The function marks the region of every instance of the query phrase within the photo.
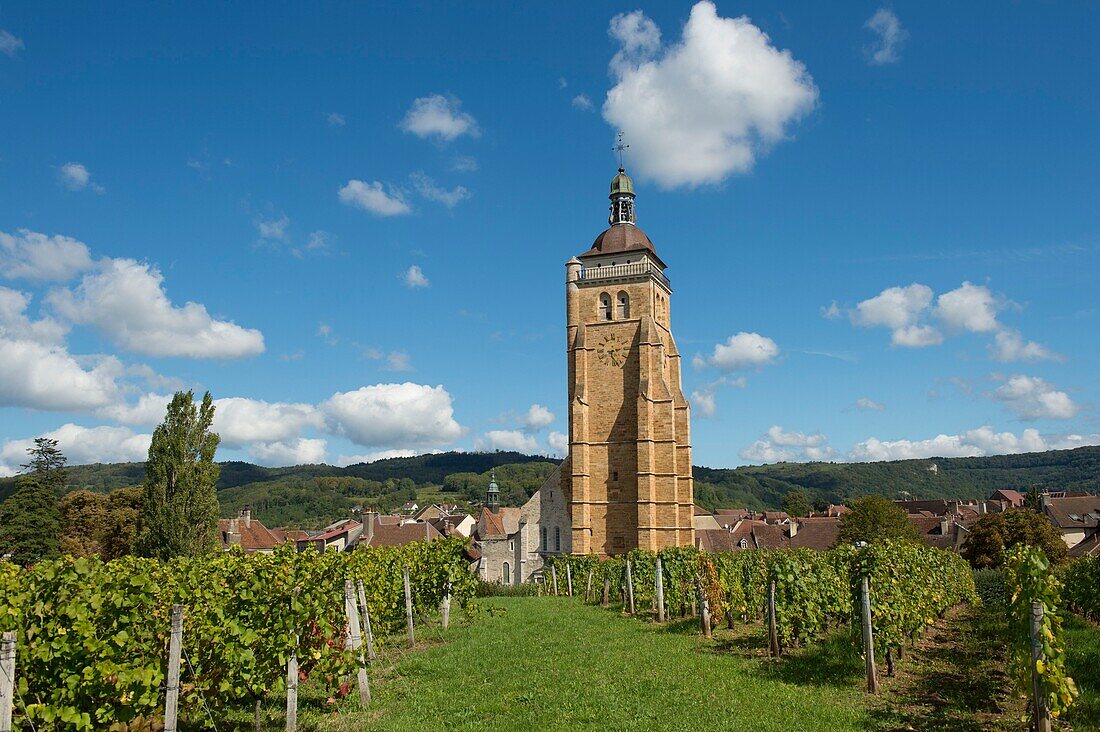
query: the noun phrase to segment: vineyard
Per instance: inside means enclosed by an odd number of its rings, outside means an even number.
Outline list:
[[[345,583],[361,581],[366,613],[378,635],[404,628],[407,623],[404,575],[408,571],[413,616],[434,615],[447,593],[457,606],[467,608],[476,588],[460,540],[444,540],[342,553],[296,552],[288,545],[269,555],[232,553],[165,563],[132,557],[106,562],[94,559],[44,561],[27,570],[0,562],[0,631],[14,631],[17,646],[15,728],[24,720],[38,729],[104,730],[159,730],[165,705],[172,609],[178,604],[183,616],[183,649],[179,669],[179,717],[186,728],[212,727],[222,709],[249,704],[268,694],[286,689],[288,659],[296,658],[299,678],[321,684],[336,698],[348,694],[351,679],[364,664],[364,652],[349,647]]]

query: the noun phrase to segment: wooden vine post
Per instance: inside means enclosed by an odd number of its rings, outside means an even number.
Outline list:
[[[626,560],[626,597],[628,604],[628,611],[630,615],[635,615],[635,605],[633,587],[631,565],[630,560]]]
[[[1031,674],[1033,702],[1034,728],[1037,732],[1051,732],[1051,718],[1042,691],[1041,679],[1038,669],[1038,663],[1045,662],[1043,649],[1042,628],[1044,613],[1044,603],[1040,601],[1031,602],[1030,619]]]
[[[880,689],[875,660],[869,585],[868,577],[864,576],[861,581],[862,630],[865,660],[867,689],[868,693],[877,694]]]
[[[348,620],[348,632],[346,640],[346,648],[357,652],[358,667],[356,676],[359,691],[360,701],[363,707],[367,707],[370,702],[370,695],[369,684],[366,671],[366,662],[362,650],[362,640],[359,610],[357,604],[356,593],[354,583],[348,579],[345,583],[345,607]]]
[[[357,580],[357,591],[362,617],[363,630],[365,634],[365,641],[367,645],[368,655],[369,660],[373,661],[377,659],[369,610],[366,600],[364,584],[362,580]]]
[[[413,609],[411,589],[409,573],[409,569],[406,564],[403,568],[403,579],[405,599],[407,627],[410,648],[415,647],[415,637],[413,615]]]
[[[609,576],[605,576],[601,603],[604,608],[610,607],[610,593],[611,581]]]
[[[449,620],[451,604],[451,596],[452,584],[449,580],[445,585],[444,592],[444,596],[441,605],[441,621],[443,630],[447,630],[449,625]]]
[[[297,701],[299,678],[297,654],[296,650],[298,640],[296,636],[295,641],[295,648],[291,653],[287,663],[287,675],[286,728],[287,732],[297,732]]]
[[[0,641],[0,732],[12,732],[12,713],[15,689],[16,635],[12,630],[4,632]]]
[[[556,568],[556,564],[551,565],[551,570],[553,585],[553,592],[554,596],[558,596],[558,582]]]
[[[656,560],[656,598],[658,622],[663,624],[666,619],[666,615],[664,599],[663,564],[659,555]]]
[[[591,593],[594,570],[590,569],[588,573],[585,592],[584,601],[585,603],[590,602],[590,597]]]
[[[772,657],[778,658],[780,654],[780,647],[778,637],[775,604],[775,595],[776,585],[774,580],[770,580],[768,590],[767,606],[769,639],[769,650]]]
[[[571,564],[566,564],[567,588],[568,596],[571,597],[573,596],[573,586],[571,570]]]
[[[701,580],[697,574],[696,579],[696,587],[699,599],[701,627],[704,637],[708,639],[712,638],[711,622],[709,604],[709,600],[704,590]]]
[[[166,695],[164,725],[164,732],[176,732],[178,720],[178,698],[180,686],[180,668],[182,649],[182,633],[183,611],[181,605],[175,604],[172,608],[167,675]]]

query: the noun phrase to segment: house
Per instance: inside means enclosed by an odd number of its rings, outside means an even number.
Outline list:
[[[1060,532],[1063,540],[1073,553],[1076,548],[1084,544],[1082,551],[1087,551],[1088,542],[1095,543],[1097,534],[1100,529],[1100,496],[1075,493],[1047,493],[1042,495],[1042,510]]]
[[[247,507],[241,509],[236,517],[218,520],[218,533],[222,549],[227,551],[234,546],[239,546],[245,553],[272,553],[277,546],[287,540],[286,535],[282,530],[269,530],[260,520],[251,518],[251,509]]]
[[[429,522],[444,536],[450,536],[455,535],[465,537],[470,537],[477,525],[477,521],[469,514],[462,512],[456,513],[447,513],[436,519]]]
[[[415,513],[419,510],[419,506],[416,502],[412,501],[405,502],[400,508],[399,512],[404,515],[411,515]]]
[[[474,548],[481,555],[477,562],[477,573],[482,580],[512,585],[524,583],[541,574],[546,557],[571,552],[571,522],[566,502],[561,490],[560,465],[522,507],[500,507],[498,488],[494,479],[490,482],[485,503],[478,517],[473,532]]]
[[[1015,508],[1019,508],[1023,506],[1025,498],[1024,494],[1018,491],[1009,489],[997,489],[991,495],[988,501],[992,502],[996,501],[1005,503],[1010,507]]]
[[[696,532],[707,530],[720,530],[722,526],[717,519],[716,515],[711,513],[704,508],[697,505],[694,508],[694,528]]]
[[[352,519],[343,519],[332,524],[319,531],[306,532],[307,536],[296,541],[297,551],[304,551],[311,548],[319,552],[323,552],[331,550],[340,551],[350,551],[354,549],[364,529],[364,525]]]

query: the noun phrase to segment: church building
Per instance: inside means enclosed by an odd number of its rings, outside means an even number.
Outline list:
[[[609,227],[598,236],[588,250],[566,262],[566,293],[569,419],[569,455],[561,468],[561,492],[567,499],[572,525],[571,552],[610,555],[626,553],[635,547],[655,551],[665,547],[693,545],[693,490],[690,433],[690,408],[681,387],[681,358],[671,332],[671,285],[653,243],[637,225],[634,184],[621,166],[611,184]]]

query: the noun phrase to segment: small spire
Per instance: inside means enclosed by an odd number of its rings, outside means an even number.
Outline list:
[[[619,164],[618,173],[624,173],[625,171],[623,157],[624,150],[630,148],[629,144],[625,144],[623,140],[624,132],[620,130],[617,134],[617,144],[613,147],[613,151],[617,151],[619,156]]]

